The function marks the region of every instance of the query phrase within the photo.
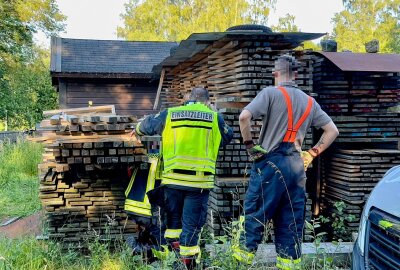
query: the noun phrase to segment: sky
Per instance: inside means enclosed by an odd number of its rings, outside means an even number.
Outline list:
[[[119,15],[125,11],[124,5],[129,0],[56,0],[59,8],[62,13],[67,16],[65,33],[60,33],[61,37],[69,38],[88,39],[99,39],[110,40],[117,39],[116,31],[117,27],[124,25]],[[343,10],[342,0],[277,0],[276,9],[272,11],[268,23],[270,25],[277,25],[279,17],[283,17],[288,13],[295,16],[295,23],[302,32],[331,33],[332,29],[332,25],[331,20],[336,12]],[[49,47],[50,43],[49,39],[42,35],[38,34],[35,39],[44,46]]]

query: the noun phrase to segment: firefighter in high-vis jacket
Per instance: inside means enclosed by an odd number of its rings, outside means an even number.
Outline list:
[[[131,179],[125,192],[126,198],[124,207],[130,218],[135,221],[138,226],[138,235],[135,239],[133,236],[127,238],[127,244],[133,248],[133,254],[142,255],[148,262],[152,262],[156,257],[158,258],[167,256],[166,241],[164,237],[165,227],[163,221],[163,209],[156,200],[152,200],[157,195],[157,188],[160,184],[160,171],[161,163],[159,149],[152,149],[156,142],[148,141],[143,143],[148,147],[147,151],[148,163],[143,163],[139,166],[133,167],[129,167],[128,174]]]
[[[209,191],[214,187],[214,180],[215,168],[219,147],[228,144],[233,136],[233,131],[224,121],[222,116],[209,108],[209,94],[207,89],[198,87],[192,90],[188,101],[184,106],[174,107],[163,111],[158,114],[149,116],[136,126],[136,132],[138,136],[158,134],[162,136],[162,150],[163,168],[161,178],[161,184],[163,188],[164,200],[164,208],[166,215],[166,228],[165,237],[173,249],[178,250],[182,261],[188,269],[194,269],[196,258],[200,251],[198,243],[201,230],[206,220]]]

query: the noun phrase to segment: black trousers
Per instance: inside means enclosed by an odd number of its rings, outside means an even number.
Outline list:
[[[174,188],[166,185],[164,188],[166,221],[167,230],[170,229],[174,230],[178,229],[182,229],[179,239],[182,253],[182,248],[189,247],[194,247],[198,245],[199,235],[206,221],[207,211],[207,205],[209,194],[209,190],[201,189],[185,190]]]

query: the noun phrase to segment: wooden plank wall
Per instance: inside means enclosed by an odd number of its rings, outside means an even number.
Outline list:
[[[115,105],[116,111],[117,114],[142,116],[148,114],[153,113],[153,107],[156,95],[157,85],[158,81],[152,82],[144,80],[140,80],[132,82],[99,80],[100,81],[70,80],[68,81],[60,82],[60,106],[63,108],[75,108],[88,106],[88,102],[92,100],[93,106],[107,105],[111,104]]]

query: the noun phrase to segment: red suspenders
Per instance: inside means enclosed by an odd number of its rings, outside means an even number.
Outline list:
[[[296,135],[298,130],[310,114],[312,107],[312,103],[313,101],[311,97],[308,97],[308,103],[306,109],[306,110],[297,123],[296,123],[293,128],[293,112],[291,100],[285,88],[281,86],[277,87],[282,93],[285,99],[286,105],[287,103],[288,119],[288,127],[286,133],[284,137],[283,142],[288,142],[292,143],[295,141]]]

